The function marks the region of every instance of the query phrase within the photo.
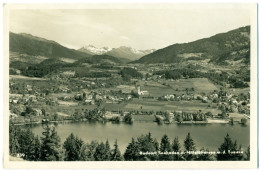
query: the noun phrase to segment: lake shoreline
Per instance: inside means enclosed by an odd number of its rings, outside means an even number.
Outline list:
[[[153,122],[159,124],[157,125],[164,124],[168,124],[166,125],[175,124],[228,124],[231,122],[227,120],[217,120],[199,121],[192,121],[174,122],[165,122],[159,123],[155,121],[139,120],[138,121],[134,121],[132,124],[136,123],[134,122],[142,123]],[[102,123],[111,122],[113,124],[119,124],[123,123],[124,124],[129,124],[122,121],[118,122],[110,121],[95,121],[83,120],[79,121],[71,120],[65,120],[61,121],[51,121],[45,122],[39,121],[39,122],[21,123],[9,123],[15,125],[21,125],[19,126],[26,125],[34,125],[50,123],[69,123],[74,123],[85,122],[89,123],[94,122]],[[239,124],[241,123],[236,123]]]

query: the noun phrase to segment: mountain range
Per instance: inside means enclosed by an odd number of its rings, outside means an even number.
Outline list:
[[[248,64],[250,60],[250,26],[245,26],[225,33],[221,33],[208,38],[201,39],[193,42],[178,44],[174,44],[162,49],[160,49],[137,60],[131,63],[141,63],[145,64],[162,63],[177,63],[188,60],[196,60],[198,61],[208,59],[212,62],[218,64],[222,64],[228,61],[241,61],[244,63]]]
[[[70,49],[57,43],[57,42],[38,37],[34,36],[30,34],[26,34],[24,33],[18,34],[10,32],[9,35],[9,48],[11,52],[15,52],[21,54],[25,54],[33,56],[43,56],[49,58],[56,58],[61,57],[66,58],[79,59],[87,57],[90,57],[91,55],[72,49]]]
[[[190,60],[195,61],[207,60],[216,64],[226,64],[230,61],[234,61],[249,64],[250,60],[250,26],[246,26],[224,33],[217,34],[211,37],[202,39],[187,43],[178,44],[174,44],[158,50],[150,49],[152,50],[137,50],[130,47],[123,46],[116,48],[109,48],[107,47],[97,48],[91,45],[76,50],[68,48],[54,41],[53,41],[23,33],[17,34],[10,32],[9,37],[10,55],[12,58],[12,54],[21,59],[29,58],[27,62],[40,57],[45,59],[54,58],[63,58],[73,59],[75,61],[83,59],[83,62],[96,63],[108,62],[111,63],[125,63],[129,62],[134,63],[150,64],[159,63],[178,63],[188,61]]]
[[[88,46],[83,47],[78,50],[79,51],[92,55],[107,55],[119,58],[123,58],[131,60],[131,61],[136,60],[142,57],[155,51],[155,49],[139,50],[130,47],[124,46],[123,46],[116,48],[110,48],[106,47],[98,48],[92,45],[88,45]]]

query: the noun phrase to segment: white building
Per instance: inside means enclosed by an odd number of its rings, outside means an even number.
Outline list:
[[[141,89],[139,85],[138,87],[138,95],[148,95],[150,93],[147,91],[141,91]]]

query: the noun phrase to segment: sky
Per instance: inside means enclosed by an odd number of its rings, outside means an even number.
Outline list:
[[[97,47],[101,47],[106,46],[111,48],[115,48],[121,46],[129,46],[138,49],[159,49],[177,43],[183,43],[190,42],[195,40],[212,36],[218,33],[225,32],[244,26],[250,25],[250,17],[249,10],[241,5],[235,6],[227,6],[223,5],[189,5],[173,6],[173,8],[136,8],[122,9],[118,8],[100,9],[11,9],[9,19],[9,28],[11,32],[18,33],[28,33],[36,36],[55,41],[67,47],[77,49],[87,45],[93,45]]]

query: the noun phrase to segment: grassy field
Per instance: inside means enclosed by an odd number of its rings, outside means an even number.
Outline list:
[[[64,101],[58,100],[59,105],[72,106],[76,106],[79,104],[76,102]]]
[[[21,81],[25,82],[25,80],[37,80],[41,81],[44,80],[48,80],[44,78],[31,77],[20,75],[9,75],[9,79],[12,80],[23,80]]]
[[[242,94],[240,93],[247,94],[249,91],[250,93],[250,87],[246,88],[236,88],[228,89],[228,92],[233,93],[231,94],[237,95]]]
[[[186,94],[186,88],[190,89],[194,88],[196,94],[208,93],[219,89],[219,88],[212,83],[207,80],[209,79],[203,78],[193,78],[189,79],[182,79],[174,81],[168,80],[159,80],[158,82],[152,81],[147,82],[143,81],[137,82],[141,85],[141,90],[145,90],[149,92],[149,95],[156,97],[165,96],[163,95],[172,94],[176,94],[180,95],[182,94]]]
[[[247,119],[246,115],[245,117],[244,114],[236,113],[229,113],[230,118],[233,118],[235,122],[236,121],[239,121],[243,118]]]
[[[74,112],[77,109],[82,110],[89,109],[87,110],[92,110],[98,106],[94,105],[73,105],[75,106],[71,105],[72,106],[64,105],[58,105],[56,106],[50,106],[44,107],[46,111],[46,112],[51,113],[59,113],[57,114],[62,113],[59,115],[65,114],[71,116]]]
[[[127,103],[122,103],[118,104],[114,103],[105,103],[102,105],[106,110],[111,111],[115,111],[124,110],[125,107]]]
[[[222,111],[212,108],[208,108],[208,104],[207,103],[203,103],[199,101],[193,101],[195,100],[189,101],[164,101],[148,100],[134,99],[134,100],[127,104],[125,107],[126,110],[144,110],[151,111],[151,110],[156,111],[171,111],[169,112],[177,111],[192,112],[196,112],[200,110],[205,113],[206,112],[212,112],[213,114],[217,114],[221,112]]]
[[[213,83],[209,82],[207,78],[191,78],[189,79],[181,79],[177,81],[173,81],[167,82],[173,89],[177,89],[176,88],[184,90],[187,88],[194,88],[196,93],[201,93],[206,92],[204,93],[210,92],[216,90],[218,90],[218,86],[217,88]]]

